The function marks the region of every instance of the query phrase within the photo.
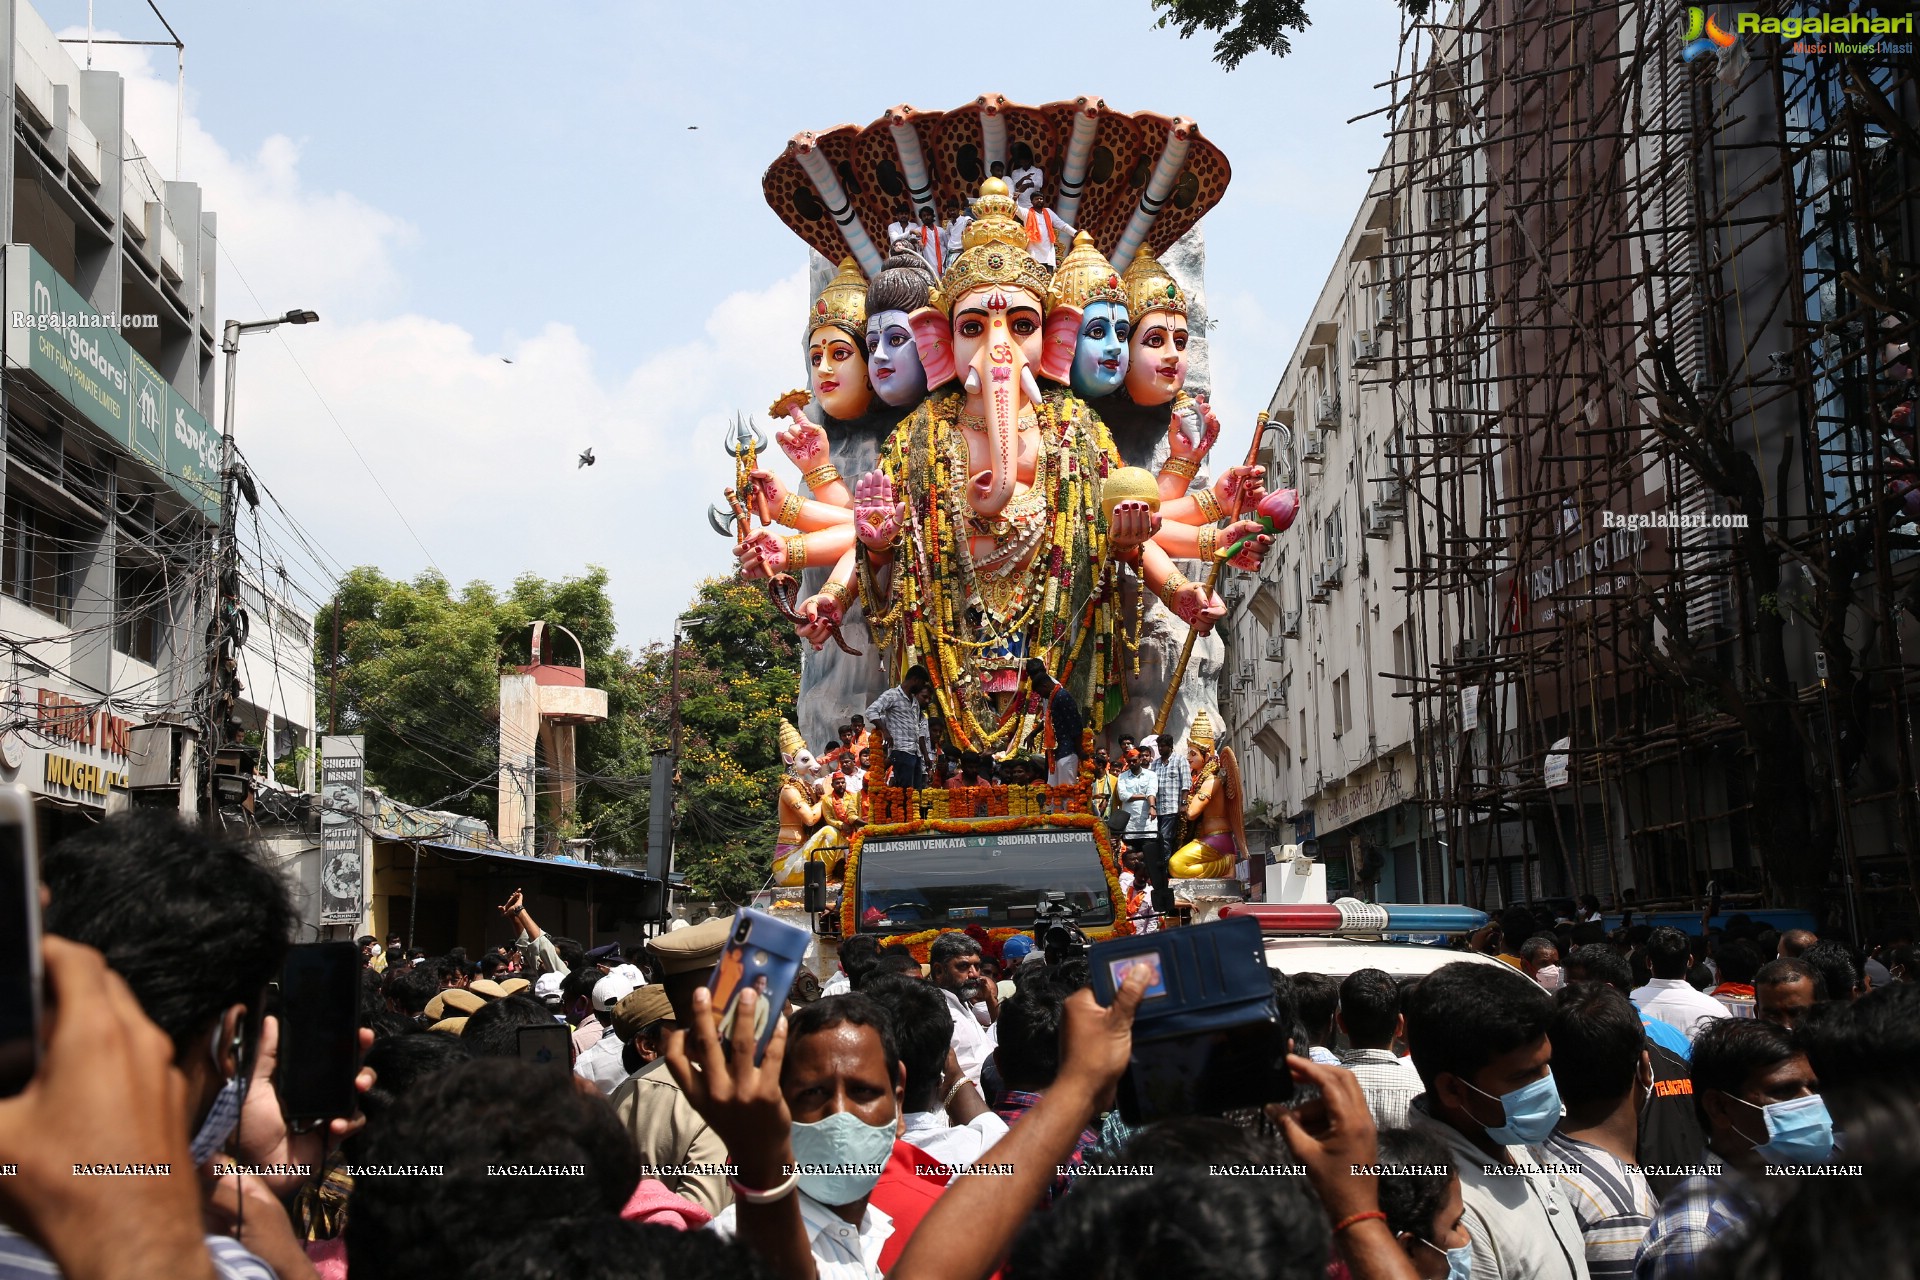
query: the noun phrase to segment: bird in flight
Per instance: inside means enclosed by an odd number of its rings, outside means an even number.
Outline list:
[[[590,447],[578,455],[578,460],[577,469],[594,465],[596,460],[593,449]]]

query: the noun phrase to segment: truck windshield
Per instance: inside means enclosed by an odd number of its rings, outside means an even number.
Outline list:
[[[1083,927],[1104,927],[1115,923],[1110,891],[1093,833],[1082,830],[1037,829],[1032,831],[974,835],[934,835],[891,840],[865,840],[856,870],[860,931],[911,932],[934,928],[1032,926],[1039,903],[1050,894],[1059,894]]]

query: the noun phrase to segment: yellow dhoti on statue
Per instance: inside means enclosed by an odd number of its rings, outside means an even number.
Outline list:
[[[1239,856],[1233,835],[1229,830],[1206,834],[1188,842],[1171,856],[1168,870],[1171,878],[1186,879],[1231,879]]]

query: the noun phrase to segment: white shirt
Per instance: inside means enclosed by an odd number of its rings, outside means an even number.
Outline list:
[[[945,1111],[936,1111],[906,1113],[904,1139],[940,1164],[952,1167],[971,1165],[1009,1131],[1009,1125],[990,1110],[963,1125],[950,1125]]]
[[[574,1074],[590,1081],[603,1093],[610,1096],[630,1075],[624,1064],[624,1043],[615,1035],[608,1033],[587,1050],[579,1055],[573,1067]]]
[[[851,992],[850,980],[846,972],[842,969],[837,971],[822,985],[821,992],[822,997],[844,994]]]
[[[890,1216],[869,1203],[858,1226],[845,1222],[833,1208],[819,1203],[800,1191],[795,1192],[805,1231],[809,1239],[818,1280],[881,1280],[880,1256],[894,1229]],[[736,1206],[729,1203],[714,1219],[709,1228],[730,1239],[736,1233]]]
[[[1709,1020],[1729,1016],[1726,1007],[1712,997],[1695,989],[1684,978],[1670,979],[1655,978],[1631,993],[1632,1002],[1646,1014],[1674,1026],[1692,1040]]]
[[[1409,1058],[1401,1058],[1386,1049],[1353,1049],[1339,1055],[1339,1061],[1359,1082],[1377,1128],[1404,1128],[1410,1125],[1411,1103],[1425,1091],[1424,1084]]]
[[[975,1086],[979,1086],[982,1067],[997,1045],[996,1029],[989,1027],[983,1028],[970,1005],[961,1001],[953,992],[940,989],[942,995],[947,1002],[954,1025],[952,1045],[962,1072]]]

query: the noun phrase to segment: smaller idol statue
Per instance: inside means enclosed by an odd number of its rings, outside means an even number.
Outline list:
[[[1169,865],[1170,877],[1184,879],[1224,879],[1232,877],[1236,864],[1247,852],[1242,807],[1243,794],[1237,762],[1230,747],[1221,744],[1217,749],[1211,716],[1204,709],[1195,716],[1189,734],[1188,760],[1193,784],[1184,815],[1193,828],[1193,837],[1172,856]]]
[[[811,845],[817,842],[822,831],[824,783],[820,780],[823,770],[793,725],[783,718],[778,729],[780,754],[787,771],[782,779],[778,795],[778,830],[774,852],[774,874],[776,884],[783,887],[800,886],[804,879],[803,868]]]

